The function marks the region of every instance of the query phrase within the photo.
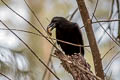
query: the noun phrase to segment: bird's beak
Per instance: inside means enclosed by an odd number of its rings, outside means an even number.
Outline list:
[[[55,28],[55,23],[52,23],[47,26],[47,31],[49,35],[52,35],[51,31]]]

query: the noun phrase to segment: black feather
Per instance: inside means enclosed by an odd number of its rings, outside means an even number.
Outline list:
[[[55,26],[54,26],[56,29],[56,37],[57,39],[72,43],[81,45],[85,45],[83,43],[82,34],[80,30],[78,25],[76,24],[78,23],[74,23],[69,21],[62,17],[54,17],[51,22],[50,24],[55,24]],[[65,53],[67,55],[73,55],[75,53],[81,53],[84,57],[84,47],[80,47],[64,43],[63,43],[59,41],[57,41],[58,45],[60,45],[62,49]]]

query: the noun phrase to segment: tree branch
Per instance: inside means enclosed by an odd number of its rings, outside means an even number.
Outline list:
[[[95,69],[95,72],[97,76],[98,76],[103,80],[104,80],[104,73],[103,69],[100,55],[99,51],[95,38],[94,33],[92,27],[91,21],[86,7],[85,4],[84,0],[76,0],[79,8],[79,10],[81,14],[81,16],[83,20],[83,22],[85,26],[85,28],[87,35],[90,46],[92,52]]]
[[[61,63],[65,70],[72,75],[74,80],[101,80],[101,79],[93,74],[90,70],[90,66],[86,61],[83,56],[80,55],[82,54],[77,54],[70,56],[68,56],[64,54],[59,51],[56,50],[55,53],[55,55],[63,62]]]
[[[9,77],[2,73],[0,73],[0,75],[1,75],[8,79],[9,80],[11,80]]]
[[[39,61],[39,62],[43,63],[41,64],[43,65],[55,76],[57,80],[60,80],[58,76],[57,77],[55,73],[53,73],[53,71],[40,59],[39,56],[30,48],[32,47],[27,46],[29,45],[25,43],[23,39],[22,39],[15,33],[2,21],[0,20],[1,23],[13,34],[26,46],[31,52]]]

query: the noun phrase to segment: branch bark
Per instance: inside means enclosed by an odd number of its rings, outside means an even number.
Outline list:
[[[76,0],[78,5],[79,10],[81,14],[82,19],[85,26],[85,28],[87,35],[90,46],[92,52],[93,58],[95,69],[96,76],[100,77],[102,80],[104,80],[104,73],[103,69],[100,55],[99,51],[95,38],[94,33],[92,27],[91,20],[89,16],[88,11],[85,4],[84,0]]]
[[[70,56],[68,56],[64,54],[57,50],[56,49],[55,54],[59,59],[60,59],[62,63],[61,63],[65,70],[72,75],[74,80],[102,80],[100,78],[94,75],[90,69],[90,66],[86,61],[83,56],[80,55],[82,54],[77,54]]]

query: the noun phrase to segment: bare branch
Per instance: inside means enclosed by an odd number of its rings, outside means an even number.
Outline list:
[[[30,7],[26,1],[26,0],[23,1],[25,2],[27,6],[30,10],[34,16],[37,20],[40,25],[41,27],[42,25],[42,29],[46,32],[46,34],[50,37],[46,30],[42,24],[39,19],[35,13]],[[52,43],[54,43],[54,42],[51,38]]]
[[[94,22],[92,22],[92,24],[99,23],[112,22],[120,21],[120,19],[112,19],[114,20],[110,19],[112,20],[98,20]],[[84,25],[79,28],[81,29],[85,27],[85,26]]]
[[[86,61],[81,55],[82,54],[77,54],[70,56],[65,55],[62,53],[56,50],[55,53],[55,55],[62,61],[61,65],[62,64],[66,71],[67,71],[73,76],[74,80],[101,80],[101,79],[93,74],[90,70],[90,66]]]
[[[69,20],[70,21],[71,21],[78,10],[78,8],[76,8],[74,12],[72,14]]]
[[[40,34],[42,35],[40,36],[42,36],[51,44],[58,50],[61,51],[58,47],[57,49],[57,46],[53,45],[55,44],[53,43],[47,38],[45,36],[42,32],[38,31],[40,30],[38,29],[31,23],[26,19],[23,17],[10,7],[2,0],[0,1],[2,1],[5,6],[6,4],[6,7],[16,14],[18,16],[24,20],[33,28]]]
[[[50,53],[50,56],[48,60],[47,66],[49,66],[51,61],[52,55],[51,54],[53,53],[54,47],[53,45]],[[46,68],[42,77],[42,80],[44,80],[47,73],[47,68]]]
[[[9,77],[2,73],[0,73],[0,75],[1,75],[8,79],[9,80],[11,80]]]
[[[40,62],[53,74],[58,80],[60,80],[57,75],[56,77],[56,73],[55,75],[50,68],[40,59],[38,55],[36,55],[36,54],[24,41],[15,33],[4,23],[0,20],[1,23],[12,33],[25,45],[32,53],[39,61]]]
[[[112,3],[110,15],[108,19],[112,19],[111,18],[113,14],[113,12],[114,2],[116,0],[112,0]]]
[[[117,42],[117,41],[113,39],[109,33],[105,30],[103,26],[99,23],[99,24],[101,27],[107,34],[116,44],[120,47],[120,46]],[[97,21],[98,21],[96,17],[94,16],[96,20]]]
[[[45,29],[40,21],[35,13],[30,7],[26,1],[26,0],[23,1],[25,2],[27,6],[35,17],[39,23],[42,27],[45,32],[47,33],[46,29]]]
[[[112,74],[112,72],[111,72],[108,80],[111,80]]]
[[[116,4],[117,7],[118,19],[120,19],[120,6],[119,5],[120,1],[118,0],[116,0],[116,2],[117,6]],[[118,23],[118,37],[120,41],[120,20]]]
[[[97,76],[98,76],[102,79],[104,80],[104,73],[102,65],[102,63],[99,51],[96,41],[92,27],[91,19],[90,19],[87,8],[86,7],[84,0],[76,0],[79,8],[80,14],[81,12],[81,17],[82,17],[85,28],[87,35],[90,46],[92,52],[95,69],[95,72]]]
[[[105,31],[106,31],[110,28],[107,27],[107,28],[101,36],[98,40],[97,42],[99,45],[106,32]]]
[[[102,61],[108,53],[114,48],[116,47],[114,46],[111,48],[110,48],[102,58]]]
[[[92,17],[92,19],[90,20],[92,20],[95,14],[98,4],[99,0],[97,0],[94,11]]]
[[[120,55],[119,57],[113,59],[107,68],[107,71],[105,73],[105,78],[106,76],[109,71],[112,64],[115,60],[119,59]]]
[[[44,36],[45,38],[54,40],[67,44],[80,47],[89,47],[89,45],[82,45],[76,44],[69,42],[58,39],[57,39],[50,37]],[[24,32],[32,34],[39,36],[43,36],[42,35],[29,31],[16,29],[9,29],[11,30],[17,31]],[[8,30],[8,29],[0,28],[0,30]],[[54,43],[54,45],[55,45],[55,44]]]
[[[110,64],[114,59],[120,52],[120,51],[116,53],[109,62],[104,69],[105,71],[107,69]]]
[[[120,19],[112,19],[114,20],[110,19],[112,20],[100,20],[102,21],[97,20],[96,22],[92,22],[92,23],[96,23],[107,22],[111,22],[120,21]]]

